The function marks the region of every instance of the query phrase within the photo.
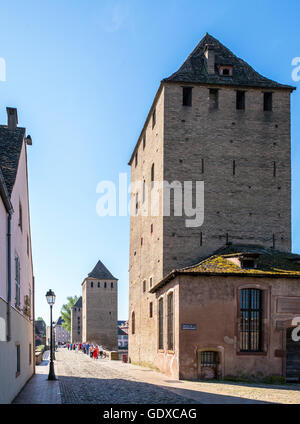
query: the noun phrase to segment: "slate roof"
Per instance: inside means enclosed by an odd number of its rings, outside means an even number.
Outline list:
[[[177,71],[167,78],[163,79],[163,82],[176,82],[197,83],[229,85],[234,85],[251,86],[269,88],[284,88],[295,89],[292,86],[280,84],[261,75],[243,60],[238,57],[215,38],[207,33],[188,57],[183,64]],[[207,71],[207,60],[204,54],[205,44],[209,44],[214,46],[215,56],[215,61],[216,65],[233,65],[233,73],[232,77],[228,76],[220,76],[218,72],[210,76]]]
[[[191,266],[179,269],[176,269],[171,272],[162,280],[153,287],[149,292],[154,292],[179,274],[198,275],[212,275],[254,277],[287,277],[300,278],[300,255],[276,250],[271,248],[265,248],[261,246],[247,245],[229,245],[221,248],[216,251],[210,256]],[[243,268],[231,261],[230,258],[238,258],[244,256],[251,256],[256,258],[255,263],[255,267],[251,268]]]
[[[119,335],[122,336],[127,336],[129,335],[125,332],[119,327],[118,328],[118,337]]]
[[[11,196],[12,191],[15,181],[17,173],[18,165],[25,133],[25,128],[18,127],[13,131],[8,130],[7,126],[0,125],[0,166],[9,196]]]
[[[82,296],[80,296],[76,303],[75,303],[73,307],[76,307],[81,308],[82,306]]]
[[[64,322],[64,321],[61,316],[57,319],[57,320],[55,324],[58,326],[62,326]]]
[[[110,272],[100,260],[99,260],[95,267],[94,268],[88,275],[88,277],[99,279],[106,279],[117,280]]]

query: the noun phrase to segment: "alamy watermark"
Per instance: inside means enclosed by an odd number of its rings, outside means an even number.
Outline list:
[[[291,62],[291,66],[295,67],[294,68],[292,71],[291,76],[293,81],[297,82],[300,81],[300,57],[294,57]]]
[[[149,185],[144,180],[140,181],[136,181],[128,185],[127,177],[127,173],[119,173],[119,186],[118,191],[115,183],[112,181],[102,181],[97,184],[96,192],[101,195],[97,202],[96,211],[99,216],[134,216],[185,216],[185,227],[201,227],[204,221],[204,181],[183,181],[185,182],[174,181],[170,183],[167,181],[152,181]]]
[[[5,82],[6,80],[6,64],[5,59],[0,57],[0,82]]]

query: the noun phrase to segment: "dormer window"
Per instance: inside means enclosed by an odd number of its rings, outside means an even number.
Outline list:
[[[232,76],[233,67],[231,66],[226,66],[228,65],[224,66],[223,65],[219,66],[219,75],[222,76]]]
[[[242,268],[247,269],[251,269],[256,268],[256,261],[253,259],[241,259],[241,264]]]

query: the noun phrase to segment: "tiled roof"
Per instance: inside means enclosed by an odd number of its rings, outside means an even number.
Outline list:
[[[176,269],[171,272],[162,280],[153,287],[149,292],[154,292],[159,288],[175,277],[180,274],[197,275],[212,275],[233,276],[235,275],[247,277],[296,277],[300,278],[300,255],[286,252],[282,252],[277,250],[260,246],[246,245],[229,245],[217,250],[214,254],[202,260],[198,263],[194,265],[180,269]],[[249,268],[244,268],[233,262],[234,258],[244,257],[255,257],[255,267]]]
[[[94,268],[88,275],[88,277],[99,279],[106,279],[117,280],[110,272],[100,260],[99,260],[95,267]]]
[[[269,88],[284,88],[295,89],[292,86],[280,84],[261,75],[243,60],[239,58],[235,55],[227,48],[216,39],[207,33],[178,70],[169,77],[162,81],[171,82],[202,83],[207,84],[236,85],[262,87]],[[204,54],[205,46],[208,45],[213,45],[215,56],[215,61],[216,65],[233,65],[233,73],[232,77],[228,76],[222,76],[217,72],[214,74],[208,74],[207,67],[207,60]]]
[[[15,181],[17,173],[18,165],[26,129],[18,127],[13,131],[8,130],[7,126],[0,125],[0,165],[9,196],[11,196],[12,191]]]

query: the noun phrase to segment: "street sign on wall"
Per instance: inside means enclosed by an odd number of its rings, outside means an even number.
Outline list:
[[[197,329],[197,325],[195,324],[182,324],[182,330],[195,330]]]

